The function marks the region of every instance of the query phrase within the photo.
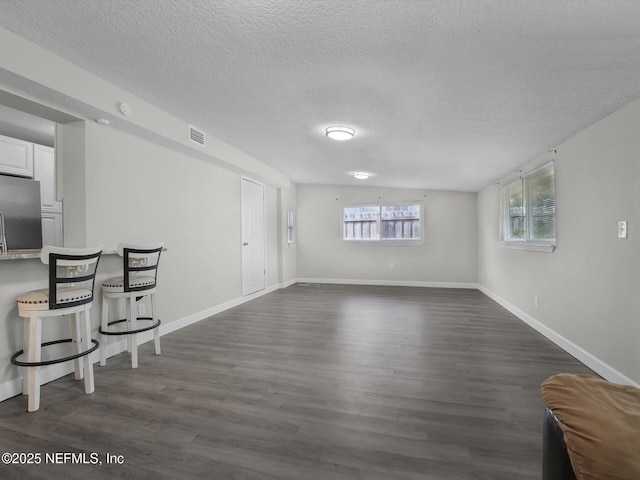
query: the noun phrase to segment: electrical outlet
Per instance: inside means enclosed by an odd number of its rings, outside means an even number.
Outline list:
[[[395,268],[394,263],[395,262],[389,262],[389,269],[391,269]]]
[[[622,239],[626,239],[628,237],[627,228],[627,221],[618,221],[618,238]]]
[[[533,304],[534,302],[534,307],[539,307],[539,299],[538,295],[534,295]]]

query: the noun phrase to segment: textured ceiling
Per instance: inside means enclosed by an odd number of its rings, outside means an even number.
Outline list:
[[[486,0],[453,1],[355,0],[0,0],[0,26],[7,28],[256,157],[302,183],[350,184],[477,191],[629,102],[640,97],[640,1]],[[355,127],[357,136],[350,142],[334,142],[324,137],[324,129],[333,123]],[[375,172],[374,177],[361,183],[346,175],[355,169]]]

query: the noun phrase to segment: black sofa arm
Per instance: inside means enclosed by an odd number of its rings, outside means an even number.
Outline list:
[[[545,411],[543,430],[543,451],[542,474],[542,480],[577,480],[572,468],[565,443],[563,439],[563,433],[553,412],[548,407]]]

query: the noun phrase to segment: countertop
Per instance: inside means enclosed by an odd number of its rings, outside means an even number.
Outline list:
[[[40,258],[41,250],[37,249],[31,250],[11,250],[5,254],[0,254],[0,261],[7,260],[38,259]],[[110,255],[117,254],[117,249],[107,249],[102,251],[102,255]]]

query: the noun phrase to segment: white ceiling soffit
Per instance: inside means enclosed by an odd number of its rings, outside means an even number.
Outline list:
[[[49,120],[26,113],[0,104],[0,135],[8,136],[30,142],[53,147],[54,145],[55,127],[55,123]]]
[[[284,1],[280,0],[90,0],[0,0],[1,25],[148,101],[287,174],[297,183],[352,184],[475,192],[640,96],[640,1],[443,0],[439,1],[365,0]],[[329,125],[348,125],[357,131],[352,141],[334,143],[324,135]],[[376,173],[367,181],[356,181],[347,173],[362,170]]]

